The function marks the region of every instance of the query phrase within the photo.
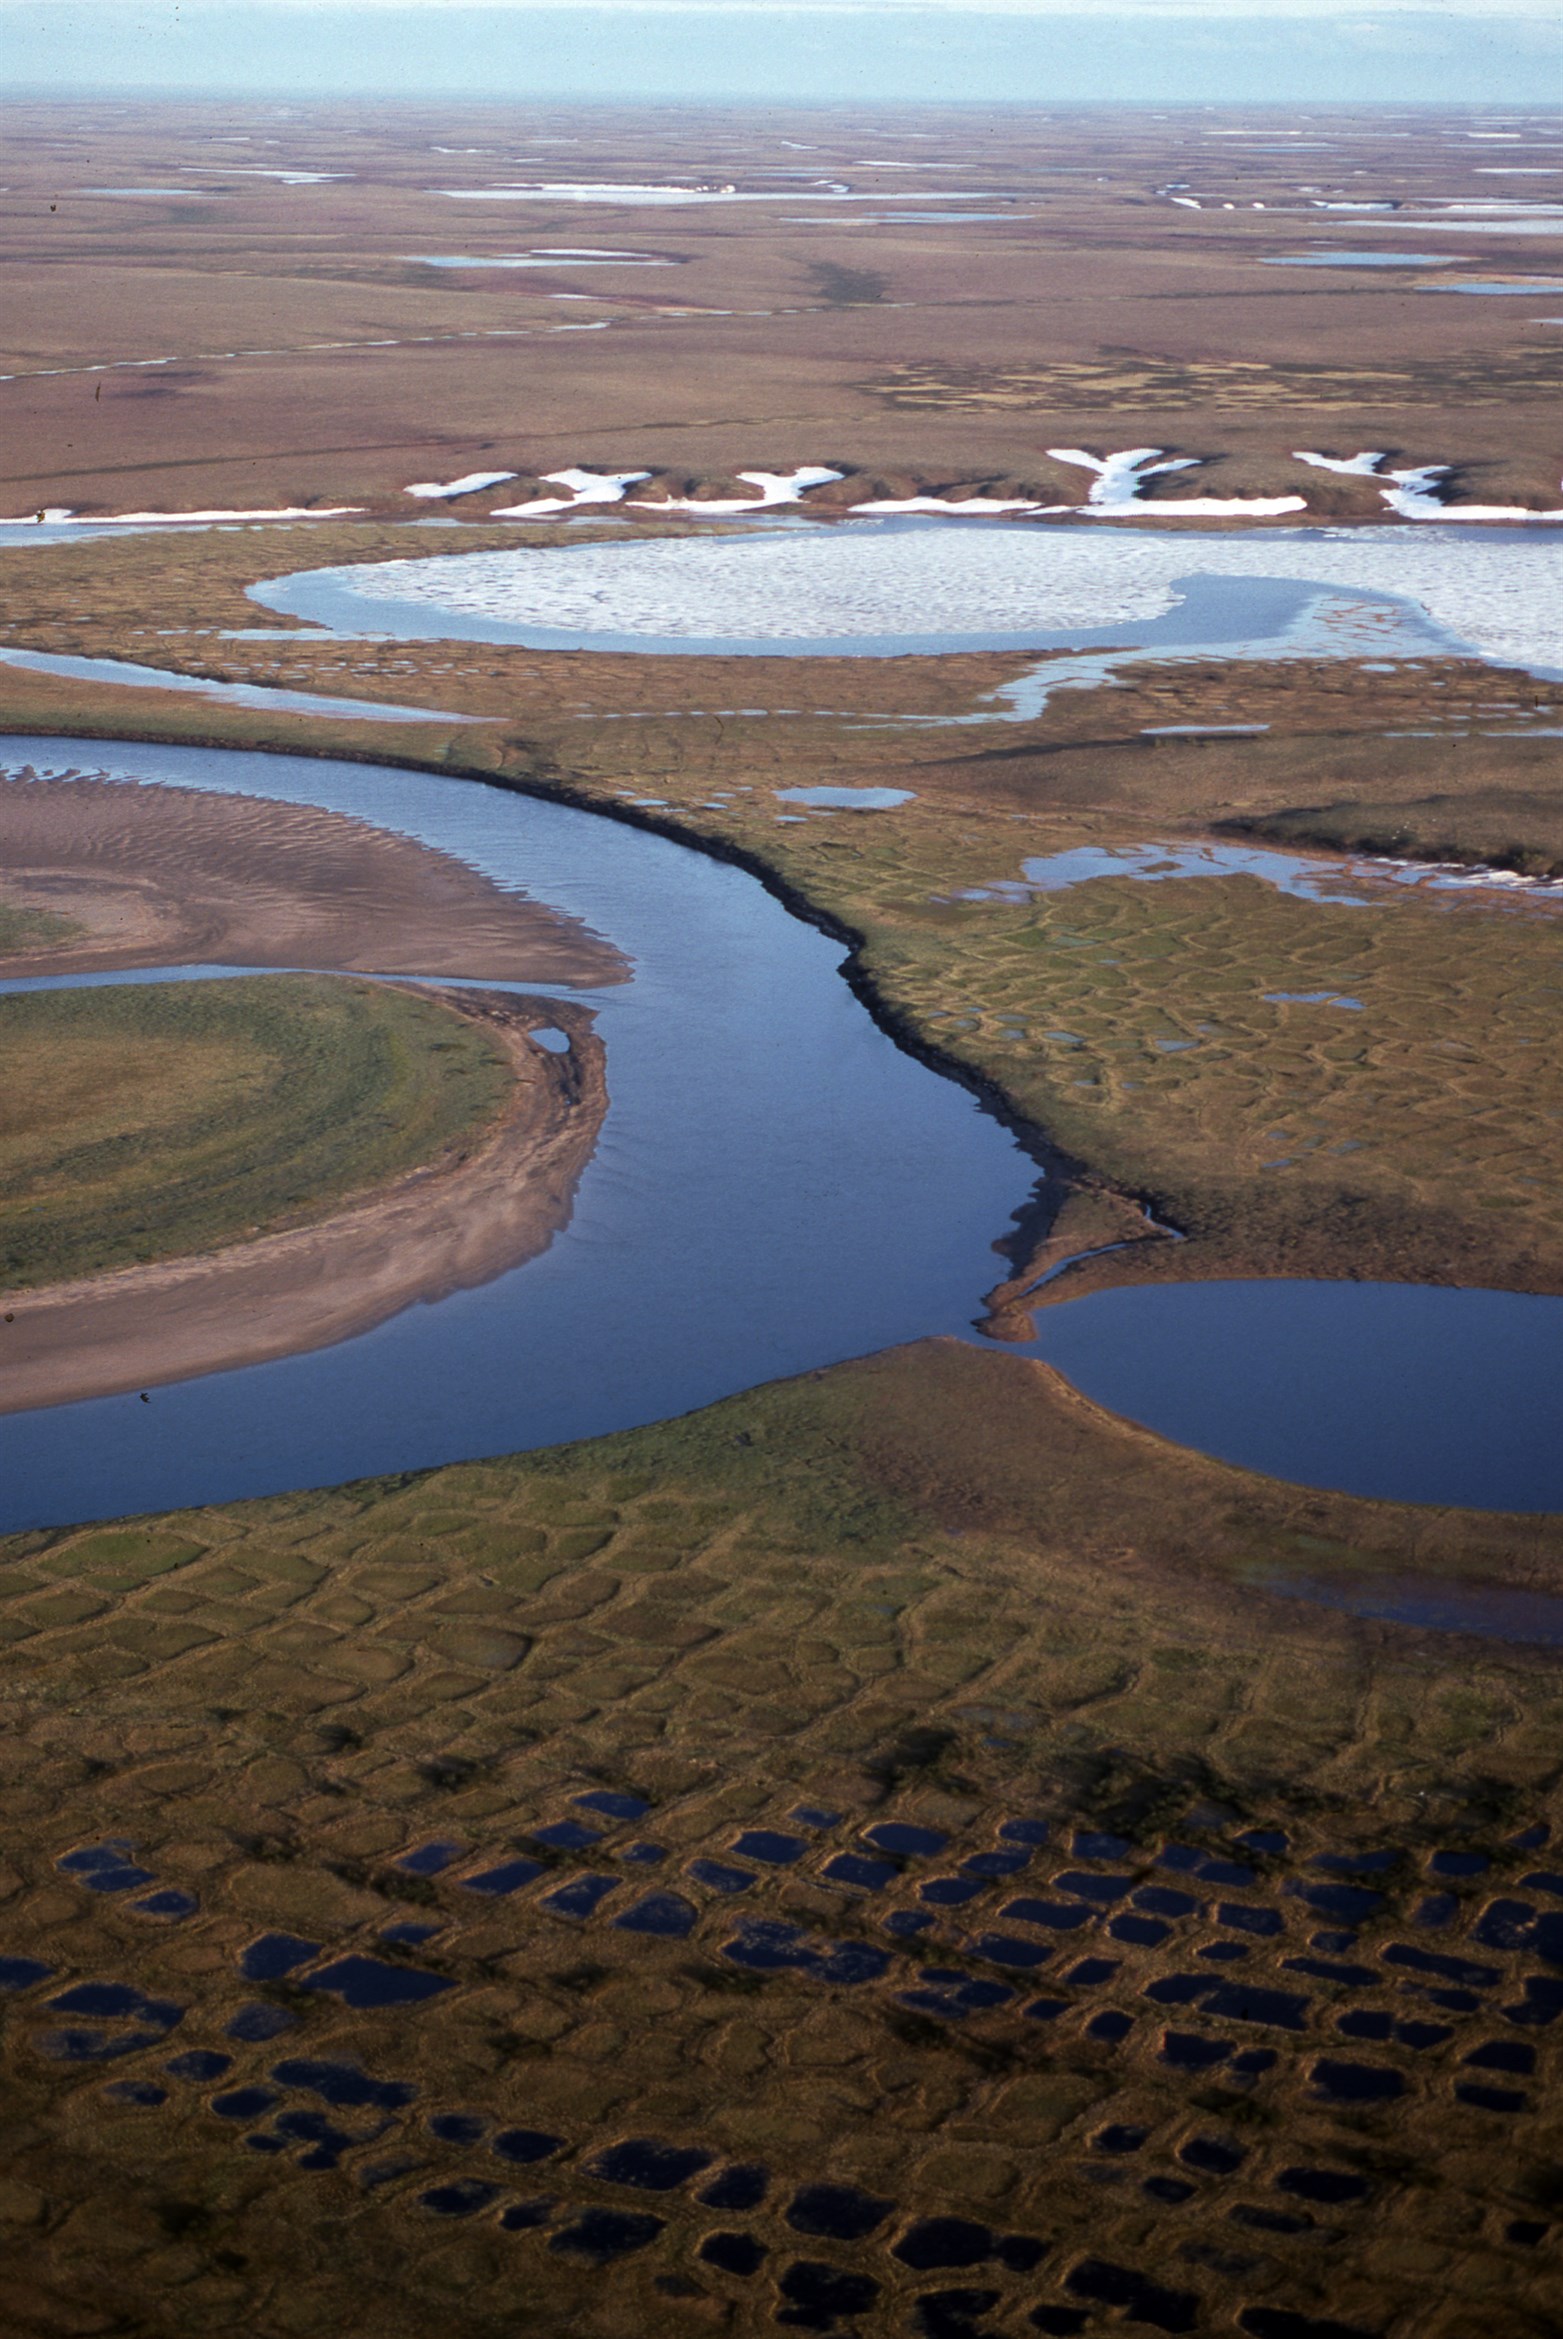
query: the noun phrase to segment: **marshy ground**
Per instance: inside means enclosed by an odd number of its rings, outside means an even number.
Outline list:
[[[1094,1411],[1040,1365],[937,1342],[755,1393],[679,1423],[558,1453],[6,1544],[9,1858],[0,1917],[12,2123],[7,2310],[25,2332],[416,2331],[455,2312],[472,2332],[846,2331],[917,2335],[1237,2330],[1261,2339],[1549,2330],[1560,2188],[1552,2069],[1561,2001],[1555,1669],[1548,1652],[1359,1624],[1264,1592],[1267,1565],[1478,1573],[1518,1588],[1556,1581],[1556,1524],[1403,1510],[1282,1488],[1175,1451]]]
[[[513,1462],[11,1543],[15,1883],[4,1928],[17,2102],[15,2311],[22,2329],[420,2330],[453,2299],[476,2333],[805,2329],[947,2339],[1130,2328],[1245,2332],[1253,2339],[1459,2339],[1475,2314],[1502,2339],[1548,2330],[1561,2180],[1550,2074],[1559,1991],[1555,1670],[1549,1648],[1372,1623],[1277,1594],[1287,1576],[1546,1597],[1557,1576],[1556,1522],[1368,1505],[1278,1486],[1174,1450],[1096,1411],[1040,1365],[937,1342],[739,1398],[685,1422]],[[1473,714],[1493,675],[1453,663],[1391,678],[1333,666],[1289,681],[1298,735],[1145,743],[1112,692],[1063,694],[1037,726],[937,729],[904,716],[969,713],[1018,661],[678,664],[683,704],[800,710],[700,717],[643,703],[676,688],[663,663],[411,646],[512,699],[510,721],[399,755],[623,810],[745,857],[862,938],[861,968],[886,1013],[1067,1140],[1098,1179],[1086,1243],[1112,1236],[1114,1179],[1175,1202],[1198,1239],[1132,1260],[1551,1283],[1554,1239],[1533,1108],[1548,1092],[1539,989],[1557,963],[1555,912],[1407,895],[1314,903],[1247,879],[1108,880],[1023,903],[948,899],[1078,843],[1198,835],[1295,800],[1299,773],[1422,768],[1396,699],[1435,684]],[[1270,674],[1141,672],[1136,715],[1242,717]],[[1472,737],[1476,787],[1518,768],[1529,801],[1548,803],[1550,743]],[[907,787],[889,812],[811,814],[773,791],[822,781]],[[169,734],[254,740],[255,720],[178,705]],[[10,674],[12,721],[58,720],[60,685]],[[278,719],[275,744],[336,750],[347,727]],[[1285,1121],[1294,1173],[1233,1174]],[[74,726],[123,723],[112,694],[73,691]],[[1265,992],[1348,990],[1362,1011],[1272,1002]]]
[[[1298,2339],[1550,2339],[1563,2231],[1556,1521],[1358,1502],[1270,1482],[1162,1444],[1000,1349],[927,1341],[579,1448],[4,1542],[0,1994],[8,2099],[0,2319],[22,2339],[641,2334],[814,2332],[911,2339],[1156,2331]],[[831,462],[860,493],[1084,491],[1042,448],[1152,441],[1202,460],[1156,494],[1305,495],[1314,518],[1387,525],[1377,484],[1300,465],[1299,446],[1450,465],[1452,503],[1558,503],[1556,296],[1459,298],[1459,276],[1539,280],[1538,239],[1482,203],[1527,184],[1482,116],[1333,116],[1280,156],[1234,117],[804,119],[784,156],[739,122],[550,117],[578,179],[733,178],[776,199],[735,208],[466,202],[432,190],[515,175],[510,117],[296,117],[275,157],[247,118],[125,108],[14,111],[5,406],[11,511],[360,504],[365,517],[6,549],[0,644],[488,717],[481,730],[262,713],[4,669],[6,728],[344,755],[555,793],[737,856],[857,944],[855,975],[893,1029],[1070,1157],[1078,1183],[1034,1269],[1141,1227],[1141,1201],[1192,1238],[1122,1251],[1085,1273],[1382,1275],[1558,1291],[1558,905],[1339,882],[1347,900],[1295,899],[1249,876],[1095,882],[1008,896],[1028,862],[1079,848],[1227,840],[1489,860],[1542,875],[1563,863],[1555,686],[1458,657],[1140,663],[1021,722],[995,696],[1031,658],[674,659],[324,638],[261,613],[245,588],[297,568],[515,544],[486,514],[566,463],[654,470],[653,493],[730,494],[736,467]],[[71,820],[0,873],[8,970],[188,957],[409,972],[386,933],[420,936],[419,969],[497,980],[612,980],[611,943],[331,815],[187,798],[174,847],[134,855],[112,792],[75,778]],[[180,1222],[210,1240],[330,1185],[386,1084],[378,1034],[415,1032],[432,1144],[457,1058],[496,1078],[482,1030],[436,1057],[445,1010],[380,989],[277,979],[21,1002],[62,1043],[144,1067],[115,1175],[162,1207],[161,1147],[247,1079],[246,998],[289,1033],[330,1030],[310,1152],[282,1141],[306,1094],[274,1089],[272,1169]],[[1458,1596],[1481,1634],[1366,1621],[1284,1585]],[[891,217],[933,164],[990,190],[968,226]],[[1326,239],[1446,253],[1406,270],[1269,267]],[[884,211],[815,200],[893,129]],[[832,812],[776,793],[822,785],[904,791],[889,810]],[[591,1131],[603,1094],[587,1016],[563,1005]],[[502,467],[516,477],[445,507],[405,488]],[[548,267],[445,269],[434,258],[535,256]],[[1325,205],[1400,204],[1378,231]],[[560,247],[640,254],[586,273]],[[51,1244],[109,1237],[44,1215]],[[267,180],[272,160],[345,178]]]
[[[1550,685],[1457,657],[1138,662],[1098,689],[1059,689],[1031,721],[995,695],[1037,662],[1012,652],[933,658],[661,658],[431,641],[329,642],[280,624],[270,641],[221,638],[258,613],[243,588],[298,555],[298,531],[258,529],[231,536],[136,539],[8,556],[27,644],[142,656],[158,631],[157,657],[182,671],[340,692],[345,685],[494,718],[491,729],[426,731],[158,704],[161,736],[343,750],[553,789],[742,856],[855,937],[876,1000],[903,1030],[988,1083],[1096,1178],[1140,1196],[1199,1241],[1140,1251],[1133,1267],[1158,1273],[1346,1272],[1556,1289],[1563,1261],[1554,1164],[1558,1076],[1549,1044],[1563,927],[1552,903],[1345,885],[1350,902],[1293,899],[1251,876],[1156,882],[1108,878],[1025,902],[993,894],[1034,859],[1074,848],[1218,834],[1476,856],[1545,872],[1559,857],[1563,769]],[[123,729],[123,694],[11,671],[2,702],[15,728]],[[425,544],[406,530],[336,526],[307,539],[323,564]],[[821,784],[900,787],[911,800],[873,813],[812,808],[777,791]],[[66,613],[85,587],[97,613],[89,627]]]

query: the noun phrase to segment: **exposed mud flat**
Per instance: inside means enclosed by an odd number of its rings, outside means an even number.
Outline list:
[[[314,1223],[207,1253],[27,1292],[8,1311],[0,1335],[0,1411],[16,1411],[183,1379],[331,1345],[421,1302],[479,1284],[539,1253],[569,1217],[576,1180],[592,1152],[606,1106],[605,1055],[586,1010],[494,993],[448,993],[453,1012],[481,1022],[499,1038],[513,1065],[516,1086],[503,1112],[473,1149],[420,1169]],[[556,1028],[571,1044],[565,1053],[531,1038]]]
[[[629,969],[618,952],[582,924],[404,836],[313,808],[94,778],[0,776],[0,898],[10,905],[66,917],[83,933],[3,960],[5,974],[23,976],[192,963],[452,976],[482,981],[540,981],[593,986],[625,980]]]

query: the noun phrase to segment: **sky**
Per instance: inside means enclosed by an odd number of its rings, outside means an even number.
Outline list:
[[[301,97],[494,98],[812,101],[867,105],[913,101],[1219,103],[1362,102],[1516,105],[1563,103],[1563,0],[1386,0],[1374,8],[1332,0],[813,0],[796,8],[766,0],[312,0],[0,0],[0,91],[251,92]]]

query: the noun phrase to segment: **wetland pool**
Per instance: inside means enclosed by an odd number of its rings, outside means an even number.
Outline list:
[[[982,1293],[1001,1272],[993,1251],[1031,1195],[1037,1169],[1012,1136],[963,1089],[897,1048],[842,979],[843,947],[792,915],[747,873],[636,826],[463,779],[281,755],[44,738],[0,740],[0,769],[88,773],[316,806],[410,835],[589,923],[634,960],[632,983],[568,994],[591,1006],[607,1048],[610,1111],[567,1227],[543,1255],[479,1288],[418,1307],[336,1347],[201,1379],[0,1418],[0,1528],[12,1529],[218,1501],[565,1442],[680,1414],[747,1387],[932,1333],[971,1337]],[[1563,1508],[1563,1301],[1481,1291],[1279,1281],[1124,1286],[1044,1309],[1030,1353],[1057,1365],[1093,1399],[1182,1443],[1281,1477],[1400,1499],[1531,1509]]]
[[[1141,504],[1093,521],[903,516],[761,527],[745,531],[505,549],[299,571],[249,588],[261,607],[343,634],[479,641],[540,649],[763,657],[886,657],[1025,649],[1226,655],[1468,656],[1563,676],[1563,537],[1545,524],[1494,528],[1450,522],[1404,526],[1243,528],[1212,535],[1176,526],[1174,505]],[[1158,520],[1154,534],[1118,519]]]

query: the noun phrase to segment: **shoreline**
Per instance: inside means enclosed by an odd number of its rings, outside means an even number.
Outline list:
[[[219,732],[153,732],[87,717],[69,732],[47,734],[64,742],[205,748],[390,768],[465,781],[569,807],[664,838],[749,875],[788,912],[844,948],[840,977],[886,1038],[912,1059],[961,1088],[1014,1139],[1038,1173],[1031,1193],[1013,1214],[1013,1230],[993,1246],[1010,1273],[998,1277],[986,1304],[1007,1315],[1017,1290],[1034,1290],[1030,1264],[1040,1252],[1063,1268],[1025,1306],[1051,1306],[1114,1283],[1292,1277],[1478,1286],[1551,1295],[1563,1288],[1557,1275],[1534,1263],[1473,1258],[1468,1229],[1451,1221],[1394,1223],[1350,1197],[1317,1222],[1258,1246],[1210,1222],[1167,1186],[1100,1170],[1030,1115],[998,1079],[941,1045],[882,991],[868,964],[869,933],[816,900],[752,846],[697,826],[673,803],[653,809],[601,795],[572,779],[546,753],[530,752],[524,766],[478,764],[448,750],[435,762],[359,736],[337,743],[225,737]],[[1057,1257],[1053,1224],[1073,1204],[1140,1215],[1163,1235]],[[0,753],[8,740],[44,736],[0,727]],[[1374,1251],[1374,1268],[1360,1264],[1364,1236]],[[1309,849],[1345,861],[1351,857],[1323,844]]]
[[[148,1388],[332,1346],[421,1303],[485,1282],[539,1254],[569,1220],[576,1184],[594,1148],[606,1105],[605,1054],[590,1012],[570,1003],[467,990],[438,991],[450,1010],[489,1027],[510,1058],[516,1081],[509,1102],[473,1150],[456,1153],[358,1197],[328,1217],[223,1249],[17,1293],[0,1328],[0,1413],[15,1413]],[[532,1032],[550,1027],[566,1032],[570,1052],[557,1054],[531,1039]],[[397,987],[426,994],[434,986],[406,983]]]
[[[533,896],[499,888],[471,866],[380,826],[250,795],[207,793],[146,781],[113,780],[88,770],[70,776],[25,766],[0,773],[0,901],[62,914],[78,929],[74,936],[0,956],[0,979],[130,971],[140,967],[216,963],[278,969],[598,987],[628,980],[629,967],[612,943]]]

